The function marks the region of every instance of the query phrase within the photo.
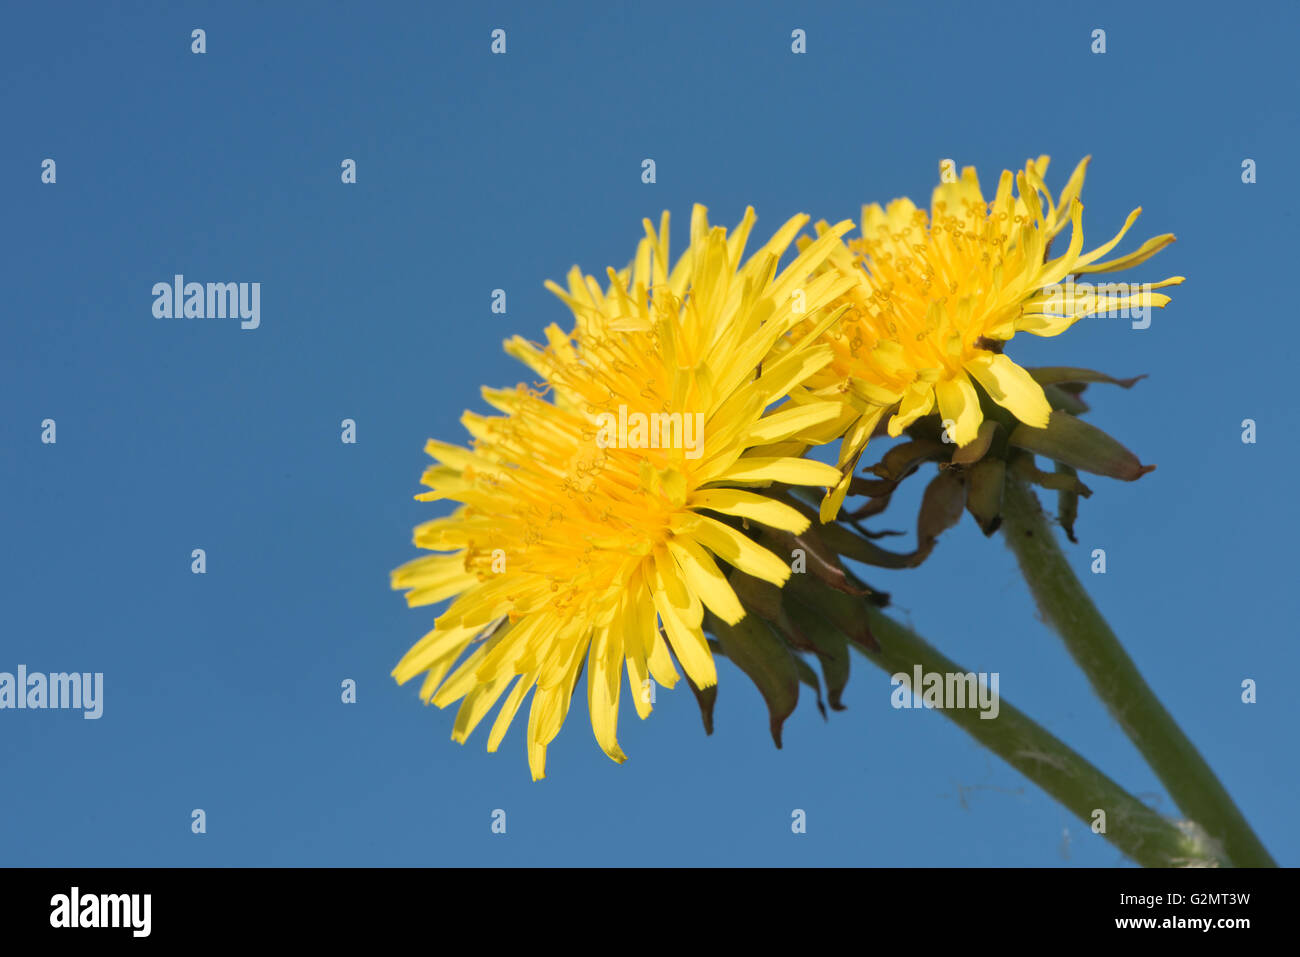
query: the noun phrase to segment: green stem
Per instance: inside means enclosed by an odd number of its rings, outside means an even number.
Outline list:
[[[1019,479],[1008,473],[1003,500],[1004,534],[1043,615],[1064,640],[1066,646],[1108,709],[1157,775],[1181,811],[1222,847],[1222,856],[1234,866],[1277,866],[1206,762],[1153,693],[1071,569],[1035,494]]]
[[[943,709],[941,713],[1044,790],[1091,828],[1097,810],[1105,811],[1105,838],[1138,864],[1149,867],[1222,864],[1194,829],[1179,826],[1142,803],[1059,739],[1003,699],[995,720],[982,718],[977,708]],[[865,613],[881,650],[873,650],[855,642],[854,647],[887,673],[911,675],[916,664],[926,673],[967,673],[908,628],[867,604]]]

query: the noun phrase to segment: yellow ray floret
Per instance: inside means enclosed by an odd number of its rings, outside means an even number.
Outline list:
[[[1003,172],[991,203],[983,196],[974,168],[966,167],[959,178],[934,188],[929,216],[906,198],[863,207],[861,235],[833,252],[827,269],[856,279],[843,301],[851,306],[839,324],[822,336],[835,357],[807,381],[807,396],[794,396],[799,401],[837,399],[841,407],[837,420],[803,433],[807,441],[824,441],[841,434],[841,480],[822,504],[823,521],[837,514],[860,454],[882,418],[888,415],[887,430],[894,437],[918,418],[937,410],[954,442],[963,446],[975,438],[983,417],[974,383],[1022,422],[1044,428],[1051,409],[1042,389],[1026,371],[1001,352],[1001,344],[1020,331],[1042,336],[1056,336],[1082,317],[1135,307],[1163,307],[1170,299],[1151,290],[1182,282],[1181,276],[1142,286],[1106,285],[1075,294],[1072,276],[1125,269],[1143,262],[1175,240],[1171,233],[1153,238],[1129,255],[1102,261],[1127,233],[1141,211],[1136,208],[1115,237],[1085,254],[1080,195],[1088,159],[1081,161],[1056,200],[1043,182],[1049,158],[1031,159],[1020,173]],[[1069,226],[1067,247],[1053,256],[1053,240]]]
[[[498,415],[464,414],[470,448],[430,440],[422,500],[452,500],[454,511],[415,528],[415,545],[439,553],[413,560],[391,573],[412,606],[451,600],[431,631],[409,651],[392,673],[400,683],[423,674],[422,698],[441,707],[460,700],[452,738],[462,742],[504,696],[487,744],[494,752],[531,689],[526,745],[533,779],[544,777],[547,746],[561,728],[584,667],[594,736],[611,759],[625,760],[616,735],[623,672],[638,715],[650,713],[650,680],[671,688],[679,678],[673,657],[698,688],[717,683],[714,662],[702,627],[706,609],[731,624],[746,613],[724,575],[729,565],[779,585],[791,574],[786,560],[757,545],[741,530],[747,521],[799,533],[809,524],[798,511],[763,493],[772,482],[830,487],[840,476],[833,467],[780,454],[792,435],[837,417],[837,401],[782,401],[833,358],[833,350],[818,340],[849,304],[840,302],[857,279],[824,267],[853,223],[828,228],[778,274],[777,263],[807,220],[794,217],[747,260],[742,254],[755,217],[750,209],[734,233],[709,227],[703,207],[694,209],[689,249],[673,264],[669,258],[667,213],[658,231],[649,223],[630,267],[607,273],[607,286],[573,269],[566,289],[551,285],[575,315],[574,330],[547,329],[545,345],[514,338],[505,344],[538,378],[537,386],[483,392]]]

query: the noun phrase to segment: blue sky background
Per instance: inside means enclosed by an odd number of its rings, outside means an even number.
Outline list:
[[[570,317],[541,284],[577,263],[592,274],[630,259],[645,216],[671,209],[680,250],[694,201],[729,226],[753,203],[762,234],[801,210],[833,221],[902,194],[926,205],[942,157],[977,166],[990,193],[1000,170],[1048,152],[1054,191],[1080,156],[1095,156],[1083,194],[1089,247],[1110,237],[1134,205],[1146,210],[1125,249],[1166,230],[1180,239],[1133,278],[1189,277],[1147,330],[1099,318],[1055,340],[1017,339],[1010,351],[1021,363],[1080,365],[1149,378],[1131,391],[1093,389],[1094,419],[1159,469],[1132,486],[1097,478],[1069,555],[1130,652],[1281,863],[1300,864],[1297,764],[1294,360],[1300,341],[1284,282],[1295,270],[1296,5],[1147,4],[782,3],[275,5],[271,4],[9,4],[0,15],[4,321],[0,323],[1,671],[104,671],[107,700],[99,722],[72,712],[0,711],[0,863],[15,865],[1116,865],[1121,855],[937,713],[892,710],[887,676],[857,658],[843,711],[825,724],[806,696],[775,751],[757,691],[724,663],[713,737],[704,736],[690,691],[663,692],[646,723],[624,702],[621,741],[631,760],[617,767],[594,745],[583,693],[551,750],[546,781],[530,782],[519,720],[496,755],[485,754],[486,725],[463,747],[448,740],[455,711],[426,708],[388,672],[436,616],[388,590],[388,570],[413,556],[411,526],[440,512],[415,501],[426,438],[462,439],[458,418],[483,384],[510,385],[526,377],[499,343]],[[1006,548],[964,520],[920,571],[871,574],[907,620],[966,668],[1001,672],[1001,693],[1165,812],[1172,805],[1035,611]],[[179,272],[196,281],[261,281],[262,325],[153,318],[151,286]],[[880,526],[913,527],[918,482]],[[1087,573],[1093,547],[1107,549],[1108,575]],[[508,54],[488,53],[494,27],[508,30]],[[207,549],[207,575],[190,574],[191,548]],[[1243,677],[1259,681],[1258,704],[1239,702]],[[340,444],[340,420],[358,422],[358,444]],[[358,161],[358,184],[340,184],[342,159]],[[508,315],[489,312],[495,287],[508,290]],[[45,417],[57,419],[57,446],[38,440]],[[192,28],[207,30],[207,54],[190,54]],[[57,160],[57,185],[39,182],[43,158]],[[807,811],[808,834],[791,834],[791,809]],[[507,835],[489,833],[494,808],[507,810]],[[342,679],[358,681],[358,703],[340,703]],[[792,29],[807,30],[808,53],[790,53]],[[191,834],[191,809],[206,810],[208,833]],[[1257,445],[1239,440],[1246,417],[1258,421]],[[640,182],[644,157],[657,161],[657,184]],[[1107,54],[1089,52],[1096,27],[1107,30]],[[1258,183],[1240,182],[1245,157],[1258,162]]]

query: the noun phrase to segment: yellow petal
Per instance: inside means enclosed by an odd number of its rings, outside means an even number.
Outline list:
[[[716,668],[704,635],[699,626],[690,626],[682,619],[677,610],[661,592],[654,592],[654,602],[676,656],[693,683],[700,688],[710,687],[717,683]]]
[[[518,711],[524,697],[530,689],[534,686],[536,675],[532,674],[520,677],[500,710],[491,730],[487,746],[489,752],[496,752],[504,736]]]
[[[656,619],[656,611],[650,587],[643,583],[630,598],[632,615],[628,627],[634,628],[644,650],[648,670],[655,681],[668,688],[673,688],[679,677],[674,666],[665,641],[660,635]],[[644,686],[636,690],[639,695],[645,690]]]
[[[1078,316],[1068,316],[1062,317],[1043,314],[1027,313],[1018,318],[1015,322],[1015,330],[1024,332],[1042,337],[1052,337],[1060,334],[1068,329],[1078,320]]]
[[[477,634],[479,630],[474,628],[456,628],[446,629],[436,628],[428,633],[405,654],[391,674],[399,684],[403,684],[448,655],[458,656]]]
[[[959,446],[967,444],[976,437],[982,417],[977,395],[966,373],[960,373],[954,378],[942,380],[935,385],[935,394],[941,417],[952,441]]]
[[[421,685],[419,696],[426,705],[430,703],[432,698],[441,682],[454,662],[459,653],[453,655],[449,655],[439,660],[430,666]]]
[[[1065,225],[1068,221],[1068,214],[1072,206],[1072,201],[1080,195],[1090,157],[1086,155],[1077,165],[1059,196],[1059,202],[1056,219],[1051,228],[1052,235],[1056,235]]]
[[[1124,256],[1098,263],[1094,263],[1076,271],[1083,273],[1098,273],[1124,270],[1140,264],[1150,258],[1175,241],[1175,236],[1171,234],[1164,234],[1148,240],[1137,250]]]
[[[432,699],[432,703],[443,709],[470,692],[478,683],[476,672],[483,659],[491,649],[495,647],[498,639],[495,637],[480,644],[478,648],[460,664]]]
[[[744,617],[745,610],[727,580],[708,553],[689,537],[668,540],[668,548],[682,569],[688,587],[699,596],[706,606],[728,624],[734,624]]]
[[[629,687],[638,716],[644,720],[652,710],[649,692],[649,674],[646,661],[647,649],[651,646],[650,633],[655,627],[653,605],[649,608],[650,621],[643,624],[637,617],[638,597],[644,593],[645,587],[639,570],[632,575],[621,599],[616,623],[622,632]]]
[[[819,345],[813,347],[789,353],[763,369],[762,374],[754,384],[761,388],[764,394],[774,396],[784,395],[829,363],[835,354],[829,345]]]
[[[1011,412],[1022,422],[1034,428],[1047,428],[1051,407],[1042,388],[1027,371],[1003,354],[981,352],[965,363],[965,368],[984,388],[993,400]]]
[[[839,471],[832,466],[809,459],[785,457],[742,456],[723,472],[711,478],[710,482],[780,482],[797,485],[832,485],[839,479]]]
[[[513,676],[504,676],[486,684],[479,685],[466,695],[457,713],[451,737],[456,743],[464,743],[482,719],[495,704],[512,680]]]
[[[557,689],[546,691],[538,687],[534,693],[530,710],[527,733],[528,745],[528,758],[532,779],[536,781],[545,778],[546,752],[549,739],[544,738],[540,731],[541,717],[551,703],[550,699],[556,695]]]
[[[809,521],[802,513],[792,507],[761,494],[741,489],[716,488],[697,491],[690,496],[687,504],[689,508],[696,509],[702,508],[755,521],[770,527],[799,534],[808,529]]]
[[[1116,246],[1141,214],[1141,206],[1130,213],[1121,229],[1111,240],[1083,255],[1071,268],[1071,272],[1078,273],[1089,271],[1086,267],[1095,262]]]
[[[680,678],[673,663],[666,640],[656,627],[649,637],[650,647],[647,657],[647,665],[651,675],[655,681],[667,688],[672,689]],[[653,612],[653,600],[649,599],[651,603]]]
[[[695,539],[725,561],[744,572],[774,584],[783,585],[790,575],[790,567],[779,558],[737,530],[704,515],[698,515],[688,531]]]
[[[837,402],[819,402],[807,404],[795,405],[788,404],[776,412],[763,418],[749,430],[746,443],[751,446],[768,444],[784,440],[836,418],[840,412],[841,404]]]
[[[888,425],[888,435],[895,437],[901,435],[904,429],[918,419],[930,413],[935,401],[934,387],[927,382],[916,382],[911,385],[903,395],[898,412],[892,416]]]
[[[619,764],[627,759],[617,742],[617,728],[622,666],[622,636],[615,628],[597,629],[590,647],[587,667],[588,705],[594,733],[598,743],[608,756]]]
[[[661,596],[671,604],[681,619],[689,626],[696,627],[700,625],[703,615],[703,607],[699,596],[690,589],[676,560],[665,547],[655,547],[653,554],[654,561],[651,574],[652,590],[657,598]]]
[[[841,478],[834,488],[829,491],[820,504],[819,511],[819,522],[824,523],[833,521],[837,516],[845,499],[853,477],[853,472],[850,468]]]

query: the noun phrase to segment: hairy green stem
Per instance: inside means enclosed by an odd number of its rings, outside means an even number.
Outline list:
[[[1224,862],[1236,866],[1277,866],[1213,772],[1151,690],[1070,567],[1035,494],[1019,479],[1008,473],[1003,502],[1004,535],[1044,617],[1057,632],[1107,708],[1155,772],[1180,810],[1221,847]]]
[[[1215,857],[1212,847],[1193,827],[1182,826],[1164,817],[1133,796],[1054,735],[1002,699],[996,719],[984,719],[977,708],[947,708],[940,712],[1062,804],[1087,826],[1104,823],[1103,837],[1135,862],[1146,867],[1214,866],[1225,862]],[[855,642],[854,647],[886,673],[912,676],[914,665],[929,673],[967,673],[910,629],[868,604],[865,613],[880,647],[877,651]]]

